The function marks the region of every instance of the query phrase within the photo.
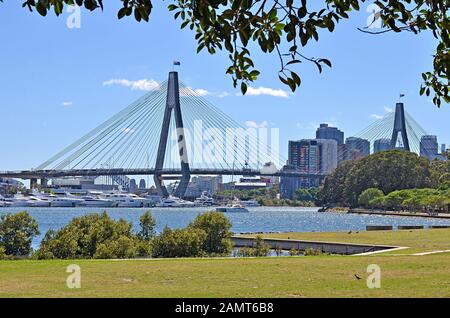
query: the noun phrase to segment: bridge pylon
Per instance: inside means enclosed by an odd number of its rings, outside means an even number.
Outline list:
[[[178,197],[183,198],[186,192],[190,179],[190,166],[189,166],[183,122],[182,114],[180,105],[178,73],[174,71],[169,73],[166,103],[159,143],[155,167],[154,182],[159,194],[164,197],[168,197],[169,194],[163,180],[163,170],[166,151],[171,118],[173,110],[175,121],[179,154],[181,167],[181,177],[174,194]]]
[[[400,102],[396,104],[394,124],[391,140],[390,149],[402,149],[410,152],[410,149],[407,132],[406,127],[405,113],[404,108],[404,104]],[[400,147],[397,146],[397,142],[399,137],[399,132],[401,135],[402,146]]]

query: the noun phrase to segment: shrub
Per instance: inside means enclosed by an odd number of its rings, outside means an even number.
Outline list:
[[[0,245],[4,250],[4,255],[17,256],[29,256],[32,250],[31,244],[34,237],[40,234],[37,222],[26,212],[21,212],[14,214],[8,214],[0,217]]]
[[[198,257],[206,255],[203,248],[208,234],[203,230],[190,227],[182,229],[177,229],[173,230],[167,227],[165,227],[161,234],[154,238],[153,243],[153,249],[152,253],[153,257],[170,257],[174,258],[177,257]]]
[[[105,212],[101,214],[91,214],[76,218],[57,232],[53,231],[47,232],[35,257],[40,258],[57,258],[62,259],[85,258],[127,258],[134,257],[136,253],[136,248],[134,244],[136,237],[131,231],[132,225],[124,220],[113,221]]]
[[[256,257],[260,257],[267,256],[270,251],[270,247],[259,234],[255,239],[255,255]]]
[[[155,230],[156,222],[149,211],[146,211],[140,218],[140,230],[137,235],[140,240],[146,241],[150,241],[155,235]]]
[[[304,253],[305,256],[317,256],[322,255],[322,251],[318,249],[310,248],[309,248],[305,250]]]
[[[370,207],[374,206],[370,203],[374,200],[384,197],[384,193],[380,190],[376,188],[369,188],[365,190],[359,195],[358,201],[359,205],[365,207]]]
[[[231,224],[227,217],[225,217],[223,213],[215,212],[207,212],[196,217],[194,221],[188,226],[194,229],[201,230],[206,233],[206,238],[203,245],[203,250],[209,255],[223,255],[228,254],[232,251],[231,232]]]

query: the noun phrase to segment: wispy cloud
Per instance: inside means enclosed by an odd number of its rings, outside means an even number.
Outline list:
[[[384,107],[385,112],[390,113],[394,111],[393,108],[388,107]]]
[[[222,98],[230,96],[230,93],[229,93],[225,91],[217,95],[217,97]]]
[[[289,97],[289,93],[287,91],[280,89],[275,89],[261,86],[257,88],[252,87],[248,87],[247,91],[245,96],[257,96],[264,95],[276,97],[287,98]],[[235,95],[243,95],[239,93],[238,93]]]
[[[384,116],[376,114],[371,114],[370,117],[378,120],[383,118]]]
[[[266,128],[268,126],[268,122],[266,121],[264,121],[260,123],[258,123],[254,121],[247,121],[245,122],[246,126],[246,127],[251,128]]]
[[[186,95],[203,96],[209,95],[211,94],[208,90],[200,88],[195,89],[189,86],[185,88],[189,91],[188,92]],[[181,90],[181,95],[183,95],[183,90]]]
[[[111,79],[103,82],[103,86],[110,86],[117,85],[130,88],[133,90],[140,90],[147,91],[156,90],[160,88],[159,84],[155,81],[156,80],[151,79],[129,80],[127,79]]]
[[[66,106],[66,107],[74,105],[73,104],[73,102],[71,101],[65,101],[61,103],[62,106]]]

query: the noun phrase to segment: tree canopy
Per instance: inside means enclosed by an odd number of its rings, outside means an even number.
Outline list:
[[[398,198],[393,195],[388,195],[396,190],[430,188],[436,188],[441,187],[447,190],[447,180],[440,177],[442,174],[450,172],[450,166],[448,162],[441,163],[436,161],[431,163],[425,158],[421,157],[414,153],[400,150],[390,150],[376,153],[356,161],[346,161],[340,164],[334,172],[327,176],[322,187],[319,190],[317,196],[317,203],[324,205],[337,204],[351,206],[361,205],[362,206],[368,206],[370,201],[376,200],[383,195],[386,194],[389,200],[394,200],[391,205],[396,205],[395,200],[404,202],[405,198]]]
[[[174,18],[180,21],[182,29],[188,27],[194,32],[197,43],[197,52],[206,50],[211,54],[225,50],[231,63],[225,73],[231,75],[234,87],[240,86],[242,93],[246,93],[249,82],[255,81],[260,73],[251,58],[252,42],[257,44],[256,48],[265,53],[275,53],[279,59],[279,79],[293,91],[301,85],[301,77],[294,68],[298,64],[304,62],[313,62],[321,73],[324,67],[332,67],[331,62],[325,58],[315,58],[304,55],[301,50],[311,42],[319,40],[319,34],[326,32],[334,32],[337,23],[349,19],[351,12],[360,10],[361,5],[369,2],[365,0],[325,0],[321,1],[303,0],[199,0],[176,0],[168,5],[168,9],[174,12]],[[382,28],[375,31],[367,26],[360,31],[373,34],[409,32],[416,34],[426,31],[430,31],[437,40],[436,50],[433,54],[433,69],[422,73],[423,83],[420,88],[420,94],[429,96],[434,92],[433,103],[441,106],[441,101],[450,102],[449,90],[450,62],[450,20],[447,14],[450,7],[450,0],[376,0],[379,11],[374,14],[373,23],[380,20]],[[103,9],[104,0],[24,0],[22,6],[45,17],[51,9],[57,16],[62,13],[65,5],[78,5],[90,10]],[[118,19],[133,16],[136,21],[148,21],[153,7],[152,0],[120,0],[123,6],[118,12]]]

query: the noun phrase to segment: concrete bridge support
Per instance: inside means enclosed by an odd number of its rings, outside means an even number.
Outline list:
[[[173,71],[169,73],[166,104],[160,138],[155,167],[154,182],[159,194],[164,197],[168,197],[169,194],[164,184],[162,174],[167,144],[170,123],[172,111],[174,112],[176,128],[177,128],[177,137],[181,168],[181,177],[177,188],[175,191],[175,196],[182,198],[184,197],[190,178],[190,169],[188,159],[183,122],[179,96],[179,90],[178,73]]]

